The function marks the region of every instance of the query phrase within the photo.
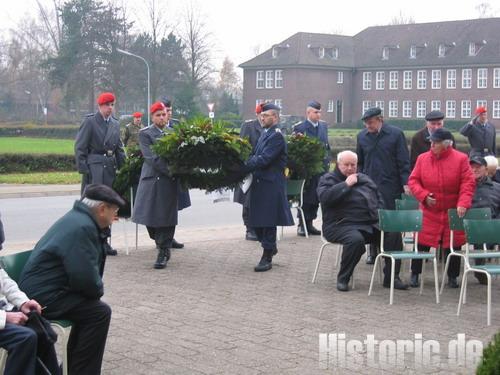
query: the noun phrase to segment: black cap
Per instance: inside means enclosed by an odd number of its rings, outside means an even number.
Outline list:
[[[309,107],[313,108],[317,110],[321,110],[321,104],[318,102],[314,100],[313,100],[308,103],[308,107]]]
[[[445,140],[451,140],[453,139],[452,135],[450,131],[444,128],[440,128],[436,130],[431,134],[430,138],[431,142],[441,142]]]
[[[107,203],[116,205],[122,207],[126,205],[126,202],[122,199],[120,195],[111,188],[106,185],[100,184],[91,184],[87,185],[83,193],[82,198],[87,198],[93,200],[102,201]]]
[[[425,116],[425,120],[428,121],[435,121],[444,119],[445,115],[440,111],[435,110],[430,112]]]
[[[382,110],[381,109],[377,107],[372,107],[374,108],[368,108],[370,109],[366,110],[361,119],[363,121],[365,121],[373,117],[378,116],[382,114]]]
[[[262,112],[264,112],[270,110],[275,110],[280,111],[281,109],[281,108],[274,104],[275,103],[264,103],[262,106]]]
[[[163,96],[165,97],[162,97],[161,102],[166,106],[164,107],[170,108],[172,107],[172,103],[171,98],[170,100],[167,96]]]
[[[476,164],[484,166],[487,166],[487,163],[484,157],[478,156],[474,156],[470,158],[469,163],[472,164]]]

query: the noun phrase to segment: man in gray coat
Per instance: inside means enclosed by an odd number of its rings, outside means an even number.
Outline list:
[[[170,176],[168,165],[166,160],[158,155],[152,150],[152,146],[157,140],[165,135],[164,129],[167,123],[167,113],[165,105],[161,102],[156,102],[150,108],[152,124],[139,132],[139,143],[144,159],[132,219],[136,223],[145,225],[151,238],[155,241],[158,252],[157,260],[154,264],[155,269],[165,268],[169,258],[178,218],[178,196],[179,186],[178,181]]]
[[[468,138],[471,148],[469,156],[472,158],[477,156],[484,157],[490,155],[496,156],[496,131],[494,126],[488,120],[487,109],[484,107],[478,107],[475,112],[476,116],[469,122],[460,129],[460,134]]]

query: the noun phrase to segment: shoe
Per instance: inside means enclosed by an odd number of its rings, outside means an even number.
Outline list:
[[[304,237],[306,236],[305,231],[303,226],[299,224],[299,226],[297,228],[297,235],[300,236]]]
[[[306,227],[309,235],[321,235],[321,231],[315,228],[312,223],[312,220],[306,222]]]
[[[273,256],[274,256],[278,253],[278,249],[277,248],[273,250],[272,255]]]
[[[106,249],[106,254],[110,256],[117,256],[118,254],[117,250],[108,245]]]
[[[394,289],[401,290],[406,290],[409,288],[408,284],[404,283],[399,277],[396,277],[394,280]],[[383,286],[386,288],[390,288],[390,281],[386,280],[384,280]]]
[[[175,249],[180,249],[184,248],[184,244],[182,243],[177,242],[174,238],[172,241],[171,247]]]
[[[247,228],[246,234],[245,236],[245,240],[250,241],[258,241],[258,238],[254,230]]]
[[[159,249],[158,252],[158,254],[156,262],[154,264],[154,268],[157,269],[163,269],[166,267],[168,260],[169,257],[170,259],[170,254],[169,253],[167,257],[167,251],[170,253],[170,252],[169,249]]]
[[[349,290],[348,283],[337,281],[337,289],[338,291],[347,292]]]
[[[367,255],[366,262],[366,264],[371,265],[373,265],[375,262],[375,258],[377,258],[372,255]]]
[[[419,283],[418,278],[419,274],[415,273],[413,273],[411,274],[410,287],[415,288],[420,286]]]
[[[264,272],[272,269],[272,259],[271,259],[267,257],[263,256],[257,266],[254,267],[254,271],[257,272]]]
[[[448,277],[448,287],[451,288],[458,288],[459,286],[457,282],[457,278],[455,277]]]

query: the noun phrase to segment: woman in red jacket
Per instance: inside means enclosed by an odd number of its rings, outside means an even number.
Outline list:
[[[431,149],[419,156],[408,182],[409,187],[412,193],[420,203],[420,207],[423,211],[423,226],[418,238],[418,251],[429,251],[431,247],[438,248],[439,244],[447,256],[449,252],[450,242],[450,232],[448,218],[448,209],[456,208],[460,217],[465,215],[466,210],[470,208],[475,187],[475,179],[469,164],[467,155],[452,148],[452,134],[447,130],[443,128],[435,131],[431,136]],[[458,288],[457,278],[460,270],[460,257],[452,257],[448,270],[448,286],[452,288]],[[412,260],[412,273],[410,285],[415,288],[419,285],[418,276],[421,272],[422,266],[422,260]],[[454,249],[462,246],[465,242],[464,232],[457,232],[454,236]]]

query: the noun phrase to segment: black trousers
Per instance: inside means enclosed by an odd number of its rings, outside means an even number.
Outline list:
[[[261,245],[264,250],[275,250],[277,247],[276,241],[277,235],[277,227],[260,227],[258,228],[253,228]]]
[[[457,277],[459,276],[461,261],[461,257],[454,256],[450,258],[450,262],[447,273],[448,277]],[[411,269],[412,273],[419,274],[422,272],[422,260],[412,260]],[[418,244],[418,251],[423,252],[430,252],[430,246],[427,246]],[[442,249],[445,255],[445,261],[448,256],[450,252],[450,249]]]
[[[154,227],[146,226],[150,238],[154,240],[157,248],[160,249],[164,249],[171,248],[175,232],[175,226],[160,227]]]
[[[50,319],[66,319],[72,321],[73,325],[68,344],[68,369],[70,375],[97,375],[101,373],[101,367],[111,316],[111,308],[105,303],[99,300],[86,300],[65,312],[55,312],[50,311],[50,304],[47,308],[46,317]]]
[[[303,209],[306,222],[312,221],[317,218],[317,213],[319,208],[319,204],[303,203],[302,209]],[[297,217],[299,220],[299,223],[302,218],[301,217],[300,212],[297,212]]]

